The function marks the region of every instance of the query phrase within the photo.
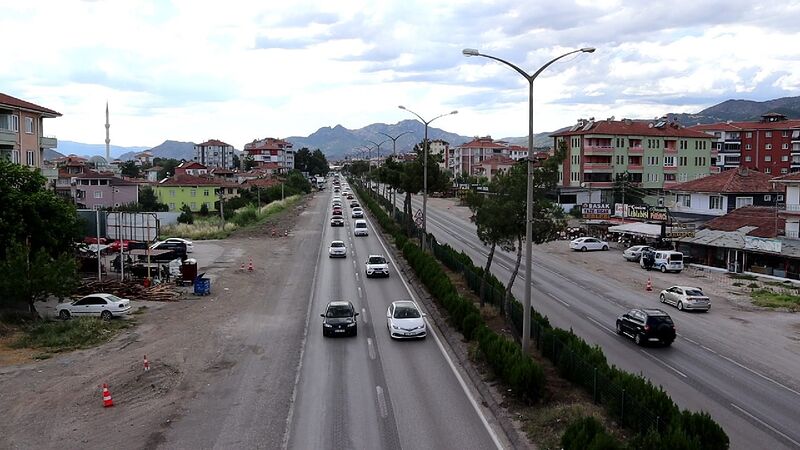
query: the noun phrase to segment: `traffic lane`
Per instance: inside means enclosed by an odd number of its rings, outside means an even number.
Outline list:
[[[387,327],[386,310],[393,300],[413,299],[403,283],[394,262],[390,261],[391,277],[380,279],[363,279],[366,300],[369,304],[373,313],[370,319],[375,331],[375,345],[380,354],[400,436],[404,448],[495,448],[492,437],[453,373],[446,359],[432,335],[423,340],[395,341],[391,339]],[[391,257],[379,241],[378,233],[371,233],[369,237],[355,238],[355,250],[359,260],[359,272],[364,275],[362,261],[366,259],[366,255],[379,253]],[[429,329],[429,334],[436,331]]]
[[[657,364],[653,358],[638,354],[620,345],[621,338],[617,337],[612,327],[615,319],[619,311],[602,311],[603,302],[597,302],[587,298],[584,287],[574,285],[558,277],[545,281],[541,275],[550,272],[537,272],[537,279],[534,283],[534,290],[544,289],[548,292],[559,292],[558,296],[553,303],[535,302],[536,309],[549,317],[553,325],[566,329],[572,329],[586,340],[601,345],[609,361],[630,372],[637,373],[644,371],[654,384],[664,386],[670,394],[682,407],[697,410],[707,410],[718,420],[724,416],[727,421],[722,423],[737,448],[754,448],[766,442],[774,442],[777,447],[783,445],[776,440],[781,437],[770,434],[762,428],[756,428],[752,422],[741,415],[735,416],[727,413],[732,409],[730,405],[714,401],[703,395],[697,396],[697,390],[686,384],[684,378],[669,367]],[[448,243],[456,249],[464,250],[475,260],[479,257],[485,259],[485,254],[464,242],[464,238],[454,238],[457,234],[450,232],[445,234],[441,223],[429,212],[428,224],[440,230],[431,230],[438,237],[440,233],[448,239],[453,238]],[[507,281],[508,273],[496,273],[499,279]],[[517,291],[523,288],[519,282],[516,286]],[[565,307],[567,302],[578,307]],[[597,307],[602,308],[598,313]]]

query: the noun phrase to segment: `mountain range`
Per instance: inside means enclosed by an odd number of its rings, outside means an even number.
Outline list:
[[[394,124],[375,123],[358,129],[348,129],[339,124],[333,127],[323,127],[308,136],[292,136],[284,139],[293,144],[295,151],[305,147],[312,150],[319,149],[332,161],[343,159],[354,154],[354,150],[368,145],[372,147],[381,142],[380,151],[383,156],[392,152],[392,140],[380,133],[397,137],[395,147],[398,153],[409,151],[424,138],[424,124],[416,120],[405,120]],[[685,126],[728,121],[744,121],[759,120],[760,116],[769,112],[777,112],[792,118],[800,118],[800,96],[779,98],[762,102],[746,100],[728,100],[696,113],[669,113],[664,115],[675,119]],[[155,157],[191,160],[194,156],[194,143],[168,140],[154,148],[142,147],[127,147],[111,146],[111,155],[124,160],[131,159],[137,153],[148,149]],[[57,152],[45,152],[45,159],[49,159],[47,155],[74,154],[88,157],[96,155],[105,156],[105,148],[103,144],[85,144],[69,141],[59,141]],[[448,132],[439,128],[428,127],[428,138],[432,140],[444,140],[452,146],[463,144],[474,138]],[[559,130],[534,134],[534,148],[547,148],[553,145],[549,135]],[[521,137],[506,137],[500,139],[516,145],[527,146],[527,136]]]

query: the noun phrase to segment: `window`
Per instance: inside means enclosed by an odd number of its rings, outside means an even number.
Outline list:
[[[782,157],[781,155],[781,160],[782,162],[786,162],[788,161],[788,157],[787,155],[783,155]]]
[[[33,151],[29,149],[26,153],[26,161],[28,166],[34,166],[35,164],[35,156]]]
[[[751,205],[753,204],[753,197],[737,197],[736,200],[736,208],[738,208]]]
[[[191,202],[190,207],[192,210],[196,210],[197,209],[196,204],[195,202]]]
[[[212,204],[210,202],[206,202],[205,204],[207,208],[211,209],[212,208]]]
[[[676,200],[677,204],[683,207],[690,208],[691,206],[691,195],[689,194],[678,194],[676,198]]]
[[[779,202],[784,200],[783,196],[782,194],[778,194],[777,197],[777,201],[779,201]]]
[[[104,204],[95,204],[93,207],[94,210],[102,210],[104,208]]]
[[[720,196],[709,196],[709,209],[714,210],[721,210],[722,208],[722,197]]]
[[[770,162],[772,160],[770,155],[766,155],[764,158],[765,163],[766,162]]]
[[[752,132],[747,132],[746,134],[746,138],[752,138]]]
[[[205,189],[204,192],[204,196],[210,196],[210,193],[208,189]]]
[[[788,173],[788,169],[786,168],[781,168],[781,174],[786,174]]]
[[[784,130],[783,132],[782,130],[782,137],[789,137],[789,132],[788,130]]]
[[[752,160],[751,156],[746,156],[745,159],[746,163],[747,162],[753,161]]]
[[[772,132],[770,131],[766,131],[765,133],[765,137],[769,138],[772,137]]]
[[[765,174],[771,174],[771,168],[765,168],[764,171]]]
[[[97,199],[102,199],[103,197],[103,192],[101,191],[95,191],[94,194],[94,198]]]
[[[746,144],[745,147],[746,150],[751,150],[752,146],[751,148],[751,144]]]
[[[788,149],[788,143],[783,143],[782,145],[782,149],[784,150]]]
[[[190,196],[192,197],[196,197],[196,193],[197,193],[196,189],[192,189],[190,192]]]
[[[20,162],[20,154],[19,150],[12,150],[11,155],[11,161],[12,163],[19,164]]]
[[[673,156],[665,156],[664,159],[664,166],[667,167],[675,167],[675,157]]]
[[[764,201],[771,201],[771,195],[769,194],[765,195],[764,196]]]
[[[771,150],[772,148],[772,144],[766,144],[765,147],[766,150]]]
[[[19,116],[15,115],[11,115],[10,118],[9,127],[10,131],[17,132],[19,131]]]
[[[29,117],[25,117],[25,132],[28,134],[32,134],[34,133],[34,129],[33,118]]]

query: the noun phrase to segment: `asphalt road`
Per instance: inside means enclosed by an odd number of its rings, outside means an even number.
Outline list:
[[[760,365],[770,366],[769,342],[740,342],[741,346],[748,347],[748,354],[761,354],[760,364],[742,360],[737,353],[728,351],[729,346],[716,347],[712,342],[737,338],[733,335],[719,336],[713,323],[724,319],[710,314],[683,314],[669,310],[679,331],[679,337],[670,348],[641,348],[615,334],[614,327],[616,317],[629,308],[639,306],[664,306],[644,300],[641,294],[630,290],[607,278],[600,277],[576,265],[535,252],[533,275],[534,308],[548,316],[555,326],[571,329],[590,343],[601,346],[609,362],[634,373],[641,373],[658,385],[662,385],[680,407],[708,411],[724,428],[731,440],[731,449],[761,449],[800,448],[800,393],[791,381],[796,382],[796,372],[792,380],[779,380],[766,374]],[[428,203],[428,229],[438,240],[470,255],[477,264],[484,264],[488,251],[476,237],[474,224],[448,211],[434,207]],[[514,255],[504,253],[498,249],[492,271],[503,282],[507,281],[514,264]],[[524,257],[518,280],[514,287],[514,295],[521,300],[524,288]],[[415,211],[421,207],[421,199],[415,198],[412,203]]]
[[[290,413],[284,446],[293,449],[332,448],[395,449],[439,448],[482,449],[497,448],[505,445],[505,438],[494,431],[485,415],[487,411],[476,403],[469,389],[465,389],[451,366],[451,362],[431,328],[427,339],[415,341],[392,341],[386,327],[386,311],[391,301],[413,298],[375,229],[376,224],[368,218],[370,233],[368,237],[354,237],[348,201],[344,208],[347,226],[331,228],[329,224],[330,193],[317,206],[326,220],[320,222],[322,240],[315,242],[315,248],[306,252],[307,262],[305,275],[314,279],[309,306],[309,319],[292,409]],[[323,338],[320,314],[330,300],[350,300],[360,312],[357,337]],[[370,254],[382,254],[390,258],[390,278],[366,279],[364,262]],[[329,259],[327,251],[331,240],[343,240],[348,248],[347,258]]]

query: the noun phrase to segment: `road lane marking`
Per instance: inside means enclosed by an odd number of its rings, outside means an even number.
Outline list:
[[[383,390],[380,386],[376,386],[376,390],[379,409],[381,417],[385,420],[388,416],[388,411],[384,394]]]
[[[730,404],[730,405],[744,414],[772,431],[777,434],[783,437],[787,440],[793,443],[795,446],[800,447],[800,442],[793,439],[784,433],[778,430],[761,419],[733,403]]]
[[[362,308],[362,320],[366,325],[367,321],[366,316],[366,312],[365,308]]]
[[[370,359],[374,360],[376,359],[376,355],[375,350],[372,339],[367,337],[368,351]]]
[[[362,290],[360,286],[356,289],[358,290],[358,295],[360,299],[362,296]],[[356,273],[356,277],[358,280],[358,273]]]
[[[665,362],[655,357],[655,356],[644,350],[641,350],[641,352],[658,363],[659,363],[675,372],[681,376],[685,378],[688,378],[688,376],[676,368]]]
[[[707,351],[716,355],[717,354],[719,354],[716,351],[704,345],[700,345],[700,347]]]
[[[561,303],[567,307],[570,307],[570,304],[556,296],[551,293],[547,292],[546,294],[557,301]]]
[[[741,368],[746,370],[753,374],[758,376],[765,380],[770,382],[791,392],[796,395],[800,396],[800,392],[789,387],[775,380],[752,369],[722,354],[718,354],[718,356],[736,365]]]
[[[616,334],[616,330],[612,329],[604,324],[595,319],[590,316],[586,316],[587,319],[591,321],[597,325],[601,328],[607,331],[612,334]]]

